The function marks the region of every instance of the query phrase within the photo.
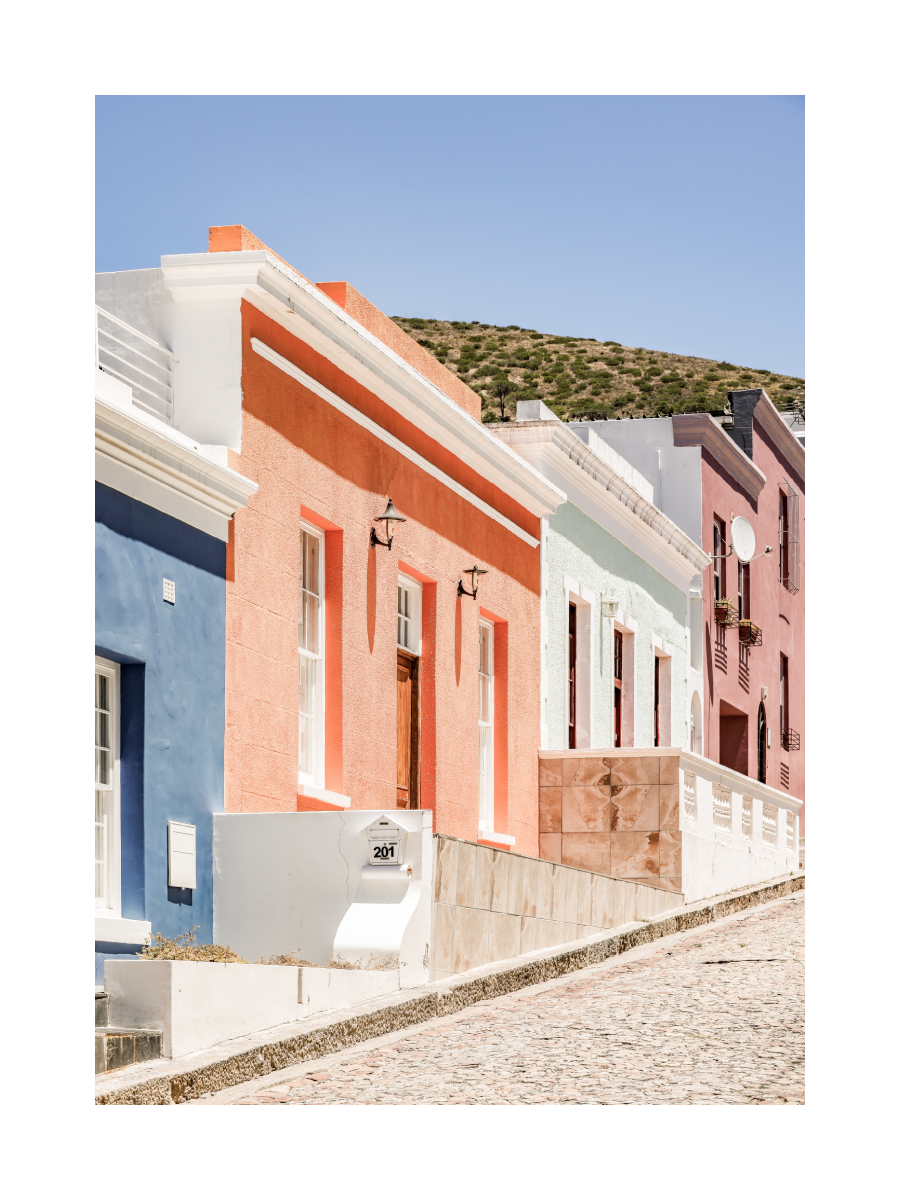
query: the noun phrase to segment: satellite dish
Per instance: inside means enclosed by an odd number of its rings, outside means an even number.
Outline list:
[[[749,521],[743,517],[736,517],[731,524],[731,540],[734,551],[740,561],[745,563],[750,561],[754,556],[756,543],[754,531]]]

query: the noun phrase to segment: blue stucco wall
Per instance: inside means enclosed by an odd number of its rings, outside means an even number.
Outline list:
[[[153,931],[172,937],[198,924],[197,941],[212,941],[212,813],[224,808],[225,543],[110,488],[96,484],[95,565],[96,653],[121,663],[122,916],[150,920]],[[197,889],[177,892],[167,887],[167,822],[173,819],[197,826]],[[176,605],[162,601],[163,578],[175,580]],[[98,958],[112,957],[112,947],[96,946]]]

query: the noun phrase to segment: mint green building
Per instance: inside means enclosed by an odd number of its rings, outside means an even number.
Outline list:
[[[653,504],[653,486],[591,429],[584,440],[538,401],[519,403],[516,423],[491,427],[496,435],[568,496],[553,515],[542,520],[542,750],[671,746],[703,753],[700,743],[703,682],[699,652],[701,577],[709,560],[702,550]],[[692,617],[696,641],[692,666],[691,643]]]

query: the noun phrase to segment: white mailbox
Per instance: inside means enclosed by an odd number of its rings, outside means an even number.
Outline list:
[[[391,865],[396,866],[402,863],[405,848],[406,832],[384,815],[367,827],[370,865],[378,866]]]
[[[196,826],[173,821],[168,821],[168,884],[172,887],[196,889]]]

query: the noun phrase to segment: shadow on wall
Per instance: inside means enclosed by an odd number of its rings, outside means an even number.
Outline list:
[[[461,675],[461,653],[462,631],[461,598],[457,592],[455,615],[455,669],[456,685],[459,686]]]
[[[374,648],[374,644],[376,621],[377,571],[375,548],[370,545],[368,554],[367,573],[367,626],[369,650],[371,655]]]

